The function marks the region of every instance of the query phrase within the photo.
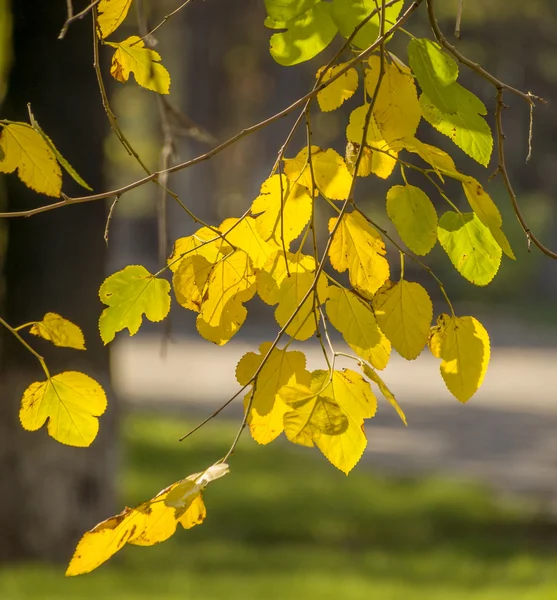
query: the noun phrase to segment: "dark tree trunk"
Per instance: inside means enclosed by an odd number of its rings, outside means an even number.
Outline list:
[[[115,421],[114,406],[102,417],[99,437],[88,450],[59,445],[44,431],[24,432],[18,421],[19,401],[24,390],[31,382],[45,380],[36,360],[7,332],[2,331],[0,377],[0,559],[5,560],[33,559],[66,560],[83,531],[110,514],[113,508],[115,457]],[[8,244],[4,267],[4,289],[1,313],[10,324],[15,325],[39,319],[48,311],[56,312],[80,325],[86,336],[87,352],[54,348],[36,338],[30,341],[44,355],[52,374],[67,370],[81,370],[96,379],[107,389],[109,384],[108,354],[99,340],[97,321],[101,308],[97,293],[105,273],[105,250],[103,238],[105,206],[100,202],[60,209],[27,219],[14,219],[4,223]],[[12,4],[14,60],[2,116],[14,120],[26,120],[26,103],[31,102],[35,116],[60,150],[95,189],[102,188],[103,141],[106,129],[92,66],[92,29],[88,20],[74,24],[63,42],[56,39],[65,17],[65,2],[37,2],[33,0],[14,0]],[[5,178],[7,210],[23,210],[49,201],[26,189],[14,174]],[[64,188],[69,194],[84,193],[67,180]],[[109,393],[109,407],[114,400]]]

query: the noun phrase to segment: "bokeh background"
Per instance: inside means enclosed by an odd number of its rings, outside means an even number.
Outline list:
[[[369,446],[360,464],[348,478],[335,470],[320,454],[279,441],[260,448],[245,434],[232,460],[232,473],[206,491],[207,522],[154,548],[128,547],[94,573],[69,581],[62,574],[80,535],[101,519],[150,497],[170,483],[209,465],[229,448],[242,416],[239,402],[182,444],[176,440],[235,393],[234,367],[242,354],[277,334],[271,310],[253,299],[245,327],[226,347],[218,348],[196,336],[193,314],[174,304],[168,325],[146,324],[134,339],[121,332],[109,351],[101,345],[95,323],[102,309],[96,293],[104,277],[128,264],[142,264],[152,271],[160,266],[160,225],[157,187],[147,185],[121,198],[114,208],[106,243],[104,238],[109,204],[94,202],[0,224],[1,314],[13,325],[39,319],[47,310],[60,313],[83,326],[90,350],[83,355],[34,342],[54,370],[82,369],[101,381],[109,392],[110,410],[101,420],[101,435],[89,450],[58,446],[45,432],[23,433],[16,416],[22,390],[41,375],[31,356],[3,331],[0,342],[0,596],[1,600],[162,599],[407,599],[557,599],[557,318],[556,314],[557,264],[529,249],[498,177],[486,184],[496,165],[483,170],[422,123],[419,137],[451,151],[460,169],[478,177],[498,203],[518,261],[504,260],[499,274],[487,288],[475,288],[460,277],[439,247],[426,260],[443,280],[458,313],[478,316],[492,336],[492,363],[482,390],[464,407],[449,396],[438,373],[438,362],[426,353],[410,364],[394,356],[384,375],[409,417],[406,429],[385,403],[367,428]],[[189,159],[290,104],[309,89],[324,56],[292,69],[279,66],[270,58],[263,0],[193,0],[156,32],[157,48],[171,74],[172,131],[176,142],[174,162]],[[67,11],[65,1],[0,0],[0,90],[3,119],[26,120],[26,102],[65,156],[97,191],[117,187],[141,176],[141,171],[108,129],[92,66],[92,29],[89,17],[72,25],[64,40],[57,39]],[[533,158],[528,164],[528,108],[510,96],[505,117],[508,165],[524,215],[539,238],[556,248],[557,123],[553,101],[557,96],[557,5],[551,0],[465,0],[460,49],[505,82],[549,100],[534,111]],[[293,121],[293,115],[247,137],[210,160],[171,177],[170,185],[199,217],[214,224],[244,212],[267,177]],[[151,170],[160,167],[162,139],[157,98],[131,81],[125,86],[109,80],[110,49],[101,47],[101,61],[111,104],[126,135]],[[344,152],[344,132],[351,104],[334,113],[313,115],[314,142]],[[395,175],[388,183],[369,178],[358,182],[358,200],[377,221],[388,227],[384,207],[386,189],[399,181]],[[11,176],[0,180],[2,210],[30,209],[43,201]],[[170,201],[167,205],[168,252],[173,239],[194,232],[194,223]],[[462,68],[460,81],[486,101],[493,125],[494,89]],[[143,1],[149,27],[181,4],[170,0]],[[454,27],[457,2],[437,2],[441,25],[449,37]],[[423,6],[407,26],[415,36],[431,35]],[[410,275],[428,287],[439,313],[444,308],[434,283],[418,270]],[[305,344],[311,368],[322,368],[318,346]],[[134,10],[114,39],[137,32]],[[401,33],[390,49],[404,60],[406,39]],[[293,141],[286,156],[295,155],[305,142],[302,134]],[[459,188],[449,188],[453,201],[464,206]],[[67,194],[81,194],[67,181]],[[76,12],[88,4],[75,1]],[[329,214],[318,215],[322,227]]]

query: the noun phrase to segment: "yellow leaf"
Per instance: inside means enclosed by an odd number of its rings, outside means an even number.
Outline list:
[[[381,370],[385,368],[389,360],[391,348],[391,344],[379,328],[372,310],[369,305],[364,302],[353,293],[343,288],[331,286],[329,290],[329,298],[326,304],[327,314],[331,323],[342,335],[345,341],[360,357],[369,362],[376,368]]]
[[[167,487],[153,498],[133,509],[127,508],[121,513],[98,524],[91,530],[85,533],[79,542],[66,572],[66,576],[74,576],[90,572],[105,562],[127,543],[143,546],[149,546],[166,540],[174,534],[179,522],[186,530],[202,522],[206,515],[202,493],[207,484],[225,475],[228,471],[228,465],[223,463],[214,465],[203,472],[194,474]]]
[[[259,215],[255,220],[257,229],[264,240],[275,240],[278,244],[283,237],[287,250],[292,241],[299,236],[310,219],[312,208],[312,200],[306,188],[296,183],[291,182],[286,176],[273,175],[262,184],[260,194],[254,201],[251,208],[253,214]],[[281,198],[281,177],[282,179],[282,190],[283,198]]]
[[[154,277],[142,266],[130,265],[108,277],[100,287],[99,294],[101,301],[108,306],[101,315],[99,321],[99,326],[101,337],[105,345],[113,340],[117,332],[127,328],[130,335],[135,335],[141,326],[144,314],[149,321],[158,322],[166,317],[170,309],[169,283],[165,280]]]
[[[351,187],[352,177],[342,157],[332,149],[323,150],[316,146],[311,146],[311,157],[316,187],[323,196],[335,200],[345,200],[348,196]],[[301,184],[311,191],[312,187],[312,178],[308,158],[308,150],[305,146],[294,159],[284,159],[284,170],[286,175],[292,182]]]
[[[168,265],[171,271],[176,272],[185,258],[192,254],[197,254],[206,257],[209,262],[214,263],[222,256],[231,252],[232,248],[219,234],[204,226],[192,235],[177,239],[172,253],[168,260]]]
[[[106,42],[116,49],[112,61],[110,72],[115,79],[123,83],[127,82],[132,72],[137,83],[143,87],[161,94],[168,94],[171,82],[169,73],[161,63],[161,56],[155,51],[145,47],[144,42],[137,36],[132,36],[120,43]]]
[[[329,251],[329,255],[332,266],[341,273],[348,269],[350,282],[356,290],[367,298],[371,298],[376,291],[382,286],[389,277],[390,272],[388,263],[384,256],[386,252],[385,245],[378,231],[370,225],[358,211],[343,215],[342,221],[335,233]],[[329,233],[333,230],[338,219],[333,217],[329,222]]]
[[[358,171],[358,176],[366,176],[366,174],[373,173],[377,176],[384,179],[388,178],[392,173],[397,163],[398,151],[397,146],[389,144],[384,138],[372,113],[369,122],[366,138],[367,149],[369,153],[365,158],[367,164],[361,165]],[[352,111],[346,131],[347,140],[359,146],[362,144],[364,127],[369,107],[368,105],[363,105]]]
[[[418,155],[435,169],[441,181],[444,181],[442,175],[444,174],[460,180],[466,177],[459,173],[450,155],[436,147],[422,142],[416,138],[406,138],[401,141],[402,147],[408,151]]]
[[[196,323],[198,331],[202,337],[218,345],[224,345],[237,333],[247,317],[247,309],[242,305],[253,297],[256,291],[255,276],[250,259],[244,251],[237,250],[226,256],[216,264],[208,279],[204,297]]]
[[[133,0],[101,0],[98,5],[97,9],[99,14],[98,19],[99,36],[102,40],[107,37],[117,29],[126,17]]]
[[[336,371],[331,374],[327,371],[313,371],[311,386],[289,386],[283,389],[282,396],[285,401],[293,410],[285,414],[284,419],[285,433],[290,440],[297,444],[309,446],[316,445],[331,463],[347,475],[361,458],[367,444],[367,439],[363,428],[364,420],[375,415],[377,404],[369,383],[358,374],[350,370]],[[347,420],[342,419],[343,414]]]
[[[389,281],[379,290],[373,298],[372,302],[378,324],[399,354],[408,360],[412,360],[418,357],[427,342],[433,313],[433,305],[426,290],[418,283],[401,280],[396,283]]]
[[[358,73],[354,68],[350,68],[342,75],[317,94],[317,99],[320,109],[324,112],[332,111],[338,108],[348,99],[353,96],[358,86]],[[322,83],[326,83],[337,73],[346,66],[346,62],[328,69],[322,79]],[[316,74],[317,80],[325,67],[321,67]]]
[[[378,91],[373,109],[373,116],[383,139],[390,146],[403,139],[414,136],[421,118],[421,110],[413,77],[408,68],[385,61],[385,72]],[[380,77],[381,58],[377,55],[373,55],[369,60],[370,69],[366,70],[365,83],[368,94],[372,99]]]
[[[275,348],[263,366],[258,376],[254,393],[252,384],[252,391],[247,394],[245,400],[246,404],[253,395],[248,422],[253,439],[261,444],[267,444],[274,440],[283,430],[282,418],[287,408],[281,398],[281,387],[298,384],[309,386],[311,381],[311,375],[306,369],[306,358],[302,351],[287,351]],[[271,346],[271,342],[264,342],[259,349],[260,355],[250,352],[244,355],[239,362],[236,369],[236,378],[240,385],[246,385],[260,366]]]
[[[185,308],[196,312],[200,311],[207,284],[212,271],[216,263],[232,251],[232,247],[227,243],[216,232],[204,227],[199,230],[193,235],[176,240],[173,252],[168,261],[169,268],[173,271],[173,286],[176,298],[179,304]]]
[[[436,326],[431,329],[429,345],[433,355],[443,360],[440,367],[442,376],[449,391],[461,402],[465,403],[474,395],[483,382],[487,369],[490,357],[490,343],[488,333],[478,320],[471,316],[459,317],[443,314],[438,317]]]
[[[49,312],[45,314],[42,321],[34,323],[30,330],[31,335],[32,334],[50,341],[55,345],[61,347],[67,347],[81,350],[85,350],[85,342],[83,334],[80,328],[76,325],[57,314]]]
[[[387,202],[386,206],[388,215],[395,226],[400,237],[410,250],[419,255],[426,255],[431,251],[437,240],[437,230],[438,222],[436,210],[430,199],[420,188],[410,185],[398,185],[392,187],[387,194]]]
[[[407,425],[407,419],[402,409],[398,403],[394,395],[387,386],[375,370],[365,363],[362,365],[364,374],[376,384],[385,398],[391,405],[393,407],[404,424]]]
[[[53,197],[60,197],[62,182],[62,173],[54,153],[40,134],[27,124],[23,123],[13,123],[3,126],[0,141],[0,173],[13,173],[17,168],[17,173],[22,182],[35,191]]]
[[[84,535],[79,542],[66,572],[66,576],[73,576],[87,573],[92,571],[102,564],[122,548],[133,534],[141,523],[143,515],[127,508],[121,513],[107,519],[98,524]]]
[[[507,256],[515,261],[515,256],[509,243],[502,229],[502,218],[497,206],[478,181],[472,177],[468,177],[461,182],[466,196],[473,211],[486,227],[488,227],[493,237]]]
[[[383,157],[390,161],[390,158],[383,154],[375,152],[375,153],[369,148],[366,145],[363,150],[358,169],[358,176],[362,177],[366,177],[377,171],[381,172],[383,161]],[[350,173],[353,173],[357,159],[360,147],[360,144],[354,142],[348,141],[346,147],[345,156],[345,160]]]
[[[283,327],[298,308],[302,300],[310,289],[315,279],[316,264],[314,258],[306,255],[286,253],[286,260],[283,252],[278,251],[267,263],[257,276],[257,286],[259,294],[263,301],[270,305],[278,304],[274,314],[279,325]],[[314,314],[315,294],[311,293],[307,298],[286,330],[288,335],[302,341],[312,336],[316,330],[316,323],[319,319],[319,313]],[[321,273],[316,286],[317,300],[319,304],[323,303],[327,296],[328,286],[325,276]],[[288,272],[285,266],[288,262]]]
[[[107,402],[105,394],[101,386],[94,380],[83,373],[72,371],[67,371],[52,377],[43,382],[36,382],[30,385],[23,394],[19,416],[23,428],[29,431],[35,431],[40,429],[48,419],[47,429],[50,436],[59,442],[72,446],[87,447],[94,441],[99,429],[98,417],[106,410]]]
[[[223,232],[232,229],[226,234],[226,239],[229,243],[245,252],[251,259],[253,268],[257,269],[262,267],[267,261],[279,248],[278,244],[273,240],[265,241],[261,236],[256,226],[256,221],[251,217],[247,216],[242,219],[232,218],[228,218],[220,225],[219,229]]]

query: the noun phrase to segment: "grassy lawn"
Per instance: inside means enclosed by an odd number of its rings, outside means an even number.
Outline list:
[[[233,458],[231,474],[209,487],[205,495],[208,516],[204,524],[187,532],[179,529],[171,540],[152,548],[126,546],[117,556],[92,574],[65,580],[62,567],[29,566],[0,568],[0,600],[187,600],[546,600],[557,599],[557,525],[535,517],[527,509],[500,503],[479,487],[438,480],[394,480],[374,475],[362,464],[347,478],[314,453],[282,443],[260,448],[245,436]],[[125,423],[125,447],[129,465],[123,475],[123,504],[134,505],[174,481],[206,466],[222,455],[235,432],[229,425],[212,424],[182,444],[174,441],[192,425],[182,420],[138,415],[128,417]]]

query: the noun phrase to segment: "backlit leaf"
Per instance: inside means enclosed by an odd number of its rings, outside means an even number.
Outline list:
[[[252,384],[252,389],[246,396],[246,404],[253,395],[248,422],[252,436],[259,444],[266,444],[272,442],[283,430],[283,416],[287,408],[281,398],[281,390],[284,386],[299,384],[309,386],[311,381],[311,375],[306,369],[306,357],[301,351],[287,351],[275,348],[263,366],[258,376],[254,393]],[[242,357],[236,368],[236,378],[240,385],[246,385],[260,366],[271,346],[271,342],[265,342],[259,346],[259,354],[249,352]]]
[[[352,182],[352,178],[342,157],[332,149],[323,150],[316,146],[311,146],[311,157],[316,188],[326,197],[335,200],[345,200],[348,196]],[[308,150],[305,146],[294,159],[284,159],[284,171],[290,181],[301,184],[311,191],[312,187],[311,171],[308,160]]]
[[[426,194],[420,188],[410,185],[398,185],[392,187],[387,194],[387,214],[395,226],[402,240],[413,253],[420,255],[425,255],[429,253],[437,241],[437,227],[438,223],[436,210],[433,204]]]
[[[62,173],[54,153],[41,135],[30,126],[24,123],[13,123],[2,127],[2,131],[0,139],[0,173],[11,173],[17,170],[17,174],[23,183],[35,191],[53,197],[60,197],[62,182]]]
[[[254,201],[251,208],[252,214],[259,215],[255,220],[257,229],[264,240],[274,240],[279,244],[282,237],[287,248],[291,242],[299,236],[310,219],[312,208],[312,200],[306,188],[296,183],[292,182],[284,175],[273,175],[262,184],[260,194]],[[282,179],[282,199],[281,196],[281,177]]]
[[[256,291],[255,276],[250,259],[244,251],[236,250],[219,261],[211,272],[208,279],[200,311],[196,323],[197,329],[201,336],[218,345],[224,345],[237,333],[247,317],[247,309],[242,305],[253,297]]]
[[[265,0],[265,4],[267,12],[271,20],[283,22],[292,20],[306,12],[320,0]]]
[[[219,229],[224,232],[230,229],[230,231],[226,236],[227,242],[244,251],[251,259],[253,268],[261,268],[267,261],[279,248],[278,244],[272,239],[267,241],[262,238],[256,226],[256,222],[254,218],[247,216],[241,219],[231,218],[227,219],[220,225]]]
[[[292,20],[284,22],[279,21],[275,23],[267,21],[266,25],[274,28],[287,30],[272,35],[270,41],[270,53],[276,62],[284,66],[291,66],[309,60],[318,54],[328,46],[335,36],[338,30],[336,25],[331,16],[329,3],[323,2],[317,2],[307,11]]]
[[[133,0],[101,0],[97,6],[98,16],[99,37],[103,39],[107,37],[117,29],[126,17]]]
[[[370,148],[365,147],[363,151],[368,151],[369,155],[364,154],[358,173],[359,176],[366,176],[370,172],[383,179],[388,178],[392,173],[397,163],[398,151],[397,147],[393,147],[386,142],[372,113],[370,119],[366,137],[366,143]],[[359,146],[361,145],[363,138],[363,132],[369,105],[364,105],[357,108],[351,113],[346,131],[348,141]],[[356,152],[353,161],[356,160],[357,152]]]
[[[334,235],[329,251],[329,255],[332,266],[341,273],[348,269],[350,282],[355,289],[367,298],[371,298],[376,291],[382,286],[389,277],[390,272],[388,263],[385,257],[386,252],[385,245],[379,232],[358,212],[353,212],[344,215],[341,223]],[[329,222],[329,230],[331,233],[338,219],[333,217]]]
[[[271,258],[262,270],[257,275],[257,285],[258,293],[264,302],[270,305],[278,304],[274,314],[279,325],[283,327],[297,310],[296,315],[286,330],[287,334],[302,342],[312,336],[316,330],[316,319],[319,320],[319,314],[314,315],[315,294],[311,293],[298,311],[300,304],[315,280],[316,263],[313,257],[305,255],[287,253],[288,272],[286,268],[285,255],[279,251],[275,256]],[[320,274],[316,288],[318,303],[322,303],[327,299],[328,286],[325,276]]]
[[[313,371],[311,386],[290,386],[283,389],[282,394],[283,400],[293,409],[284,415],[285,433],[289,440],[295,443],[307,446],[316,445],[331,463],[347,475],[361,458],[367,444],[366,436],[363,428],[364,420],[375,415],[377,403],[369,383],[358,374],[350,370],[334,371],[331,376],[330,371]]]
[[[468,155],[482,165],[487,166],[490,160],[493,148],[493,137],[490,127],[482,115],[488,114],[485,107],[478,98],[455,82],[455,93],[457,109],[456,113],[445,113],[435,106],[424,93],[420,98],[420,104],[424,118],[437,130],[447,136]]]
[[[160,64],[161,58],[160,54],[150,48],[146,48],[144,42],[137,36],[132,36],[120,43],[106,43],[116,49],[112,61],[110,72],[115,79],[123,83],[127,82],[132,72],[137,83],[143,87],[161,94],[168,94],[170,87],[170,75],[164,66]]]
[[[366,48],[372,44],[379,37],[380,29],[380,15],[377,9],[381,7],[381,3],[376,0],[333,0],[332,5],[332,14],[341,34],[347,38],[351,35],[356,27],[367,17],[373,12],[377,13],[358,31],[352,42],[354,45],[360,48]],[[385,18],[387,22],[387,28],[391,26],[396,20],[402,8],[403,2],[399,2],[391,6],[386,7],[385,14]]]
[[[497,206],[478,181],[472,177],[468,177],[461,182],[466,196],[471,207],[474,212],[483,224],[488,227],[492,235],[503,251],[508,257],[514,260],[515,257],[511,247],[505,235],[502,230],[502,218]]]
[[[391,348],[391,344],[379,328],[374,314],[370,306],[359,298],[351,291],[334,286],[329,288],[329,298],[326,304],[327,315],[331,323],[342,335],[346,343],[362,358],[370,363],[376,368],[381,370],[385,368],[389,360]]]
[[[325,112],[332,111],[340,107],[345,101],[353,96],[358,86],[358,73],[354,68],[350,68],[342,75],[317,94],[317,99],[320,109]],[[333,76],[346,66],[346,62],[327,69],[321,83],[325,83]],[[322,67],[317,71],[316,78],[319,78],[325,67]]]
[[[66,576],[74,576],[90,572],[108,560],[127,543],[143,546],[149,546],[166,540],[174,534],[179,523],[185,530],[203,522],[206,512],[202,497],[203,489],[211,482],[228,473],[228,464],[220,463],[212,466],[202,473],[196,473],[167,487],[149,501],[141,504],[134,509],[126,508],[123,512],[100,523],[84,534],[77,546],[66,572]]]
[[[55,345],[61,347],[67,347],[81,350],[85,350],[85,342],[83,334],[80,328],[68,320],[55,313],[50,312],[45,314],[42,321],[34,323],[30,330],[31,335],[32,334],[50,341]]]
[[[471,316],[459,317],[442,314],[438,318],[436,327],[432,327],[429,342],[432,353],[438,358],[443,359],[440,368],[442,376],[449,391],[461,402],[466,402],[474,395],[483,382],[487,369],[490,357],[490,343],[488,333],[478,320]]]
[[[499,269],[502,253],[500,245],[494,239],[490,231],[478,218],[474,213],[456,213],[448,210],[439,220],[438,234],[439,242],[448,255],[452,263],[461,275],[476,285],[483,286],[491,282]]]
[[[377,385],[385,398],[391,405],[393,407],[404,424],[407,425],[406,417],[402,409],[398,403],[394,395],[387,386],[375,370],[365,363],[362,366],[365,376],[367,377]]]
[[[142,323],[143,315],[150,321],[159,322],[167,316],[170,308],[170,285],[166,280],[154,277],[142,266],[130,265],[108,277],[100,287],[99,294],[101,301],[108,306],[101,315],[99,321],[99,327],[102,340],[106,345],[113,340],[117,332],[127,328],[130,335],[136,335]]]
[[[400,355],[409,360],[417,358],[427,343],[433,312],[433,305],[426,290],[418,283],[401,280],[395,283],[388,281],[375,295],[372,302],[378,324],[381,329]]]
[[[67,371],[51,377],[46,381],[32,383],[23,394],[19,416],[23,428],[29,431],[35,431],[40,429],[48,419],[47,430],[50,436],[59,442],[72,446],[87,447],[94,441],[99,429],[98,418],[106,410],[107,402],[105,394],[101,386],[94,380],[83,373],[72,371]]]
[[[414,136],[421,118],[421,111],[414,80],[408,68],[404,68],[392,62],[385,62],[385,72],[376,96],[373,112],[373,116],[383,139],[390,147],[402,139]],[[369,96],[373,98],[379,79],[381,60],[380,56],[374,55],[369,59],[369,67],[366,71],[365,80],[366,89]]]

